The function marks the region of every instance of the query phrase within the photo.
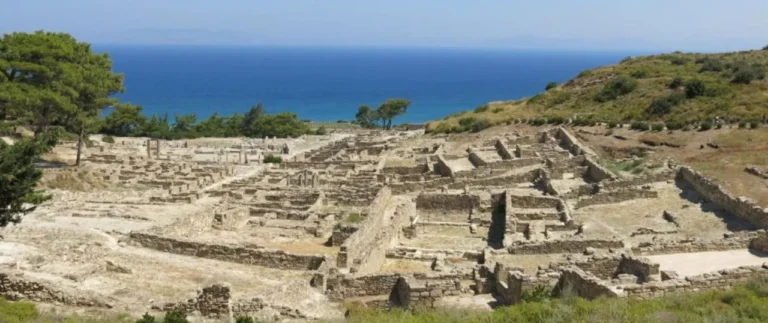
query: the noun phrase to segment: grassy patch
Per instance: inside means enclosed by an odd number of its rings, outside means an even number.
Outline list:
[[[651,300],[599,299],[592,301],[572,297],[563,299],[526,302],[513,306],[500,308],[491,313],[486,313],[452,310],[430,311],[406,311],[398,310],[382,312],[351,307],[348,322],[401,322],[405,323],[438,322],[507,322],[511,323],[518,322],[544,323],[557,322],[603,322],[607,323],[684,322],[768,322],[768,286],[765,281],[755,281],[744,286],[738,287],[730,291],[718,291],[673,295]]]

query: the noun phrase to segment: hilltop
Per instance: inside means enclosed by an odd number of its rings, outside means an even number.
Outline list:
[[[768,82],[765,77],[768,66],[768,49],[715,54],[675,53],[626,58],[621,63],[584,71],[564,84],[549,83],[540,94],[521,100],[489,103],[474,110],[455,114],[429,124],[428,130],[438,132],[478,131],[489,126],[522,122],[535,123],[549,122],[560,123],[569,119],[589,122],[627,122],[639,120],[670,123],[674,126],[698,123],[708,119],[720,119],[730,122],[747,122],[761,120],[764,114],[768,113]]]

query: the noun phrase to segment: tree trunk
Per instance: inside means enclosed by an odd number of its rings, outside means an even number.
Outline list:
[[[82,145],[83,145],[84,133],[85,127],[81,127],[79,134],[78,139],[77,149],[75,166],[80,166],[81,157]]]

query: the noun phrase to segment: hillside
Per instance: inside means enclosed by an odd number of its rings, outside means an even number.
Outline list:
[[[454,132],[476,130],[497,124],[527,121],[532,118],[563,119],[575,119],[602,122],[625,122],[640,120],[686,124],[695,123],[711,118],[721,118],[735,122],[760,120],[768,111],[768,82],[765,77],[768,66],[768,49],[732,53],[706,54],[677,53],[628,58],[617,64],[584,71],[571,80],[561,85],[557,85],[535,96],[516,101],[494,102],[471,111],[455,114],[429,124],[428,129],[437,132]]]

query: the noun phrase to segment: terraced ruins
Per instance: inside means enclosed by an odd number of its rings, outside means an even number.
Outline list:
[[[555,294],[569,291],[586,298],[607,297],[649,298],[669,293],[724,288],[768,272],[764,251],[768,253],[768,210],[744,198],[736,197],[690,167],[668,162],[641,176],[616,175],[601,165],[592,149],[582,144],[568,129],[554,128],[530,132],[509,128],[483,140],[469,140],[463,135],[425,135],[421,132],[344,131],[327,136],[306,136],[296,139],[202,139],[186,141],[159,141],[135,138],[116,138],[114,145],[95,140],[97,146],[88,149],[85,166],[78,169],[46,169],[46,178],[91,176],[107,187],[81,190],[50,190],[54,198],[26,217],[21,224],[3,229],[0,244],[0,295],[10,299],[24,299],[74,308],[101,309],[134,314],[179,309],[196,316],[219,319],[241,315],[283,320],[343,319],[345,303],[355,302],[373,308],[464,307],[483,309],[519,303],[523,294],[544,286]],[[282,164],[262,164],[267,153],[283,157]],[[60,155],[73,153],[71,143],[56,148]]]

